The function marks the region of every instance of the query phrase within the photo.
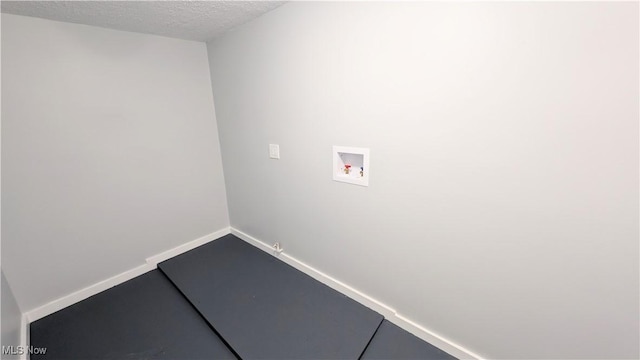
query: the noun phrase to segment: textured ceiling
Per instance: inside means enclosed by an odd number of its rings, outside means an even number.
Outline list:
[[[205,41],[212,39],[233,28],[280,6],[285,1],[1,1],[0,5],[3,13],[7,13],[96,26],[121,30],[159,35],[190,40]]]

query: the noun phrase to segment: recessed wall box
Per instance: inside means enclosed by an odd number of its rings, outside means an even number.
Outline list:
[[[369,182],[369,148],[363,148],[340,146],[333,146],[333,180],[363,186],[368,186]]]

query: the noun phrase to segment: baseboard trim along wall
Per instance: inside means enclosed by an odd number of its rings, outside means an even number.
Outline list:
[[[30,335],[28,318],[26,314],[22,314],[21,316],[20,335],[20,340],[19,345],[23,347],[25,350],[30,343],[29,337]],[[27,360],[28,356],[26,352],[19,356],[19,360]]]
[[[212,241],[230,233],[230,227],[224,228],[161,253],[154,255],[146,259],[145,263],[136,267],[104,280],[62,297],[34,309],[26,312],[24,317],[23,325],[28,328],[29,323],[33,322],[46,316],[101,292],[157,268],[158,263]],[[26,345],[28,345],[28,330],[22,329]]]
[[[266,252],[270,253],[286,263],[328,286],[346,295],[383,315],[389,321],[446,352],[460,359],[471,359],[484,360],[481,356],[452,341],[445,338],[400,314],[393,308],[354,288],[320,271],[290,255],[284,251],[278,252],[270,245],[231,226],[230,230],[232,234]]]
[[[250,244],[277,257],[281,260],[326,285],[346,295],[383,315],[386,319],[422,339],[450,354],[461,359],[472,359],[483,360],[482,357],[424,327],[398,313],[395,309],[356,289],[322,272],[284,252],[277,253],[272,246],[233,227],[226,227],[215,232],[150,257],[141,265],[62,297],[27,312],[22,317],[21,342],[24,346],[29,346],[29,324],[46,316],[110,288],[118,285],[157,268],[157,264],[161,262],[231,233]]]

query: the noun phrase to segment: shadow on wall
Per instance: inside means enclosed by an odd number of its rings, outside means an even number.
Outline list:
[[[1,273],[1,328],[1,337],[2,351],[0,355],[2,359],[18,359],[19,355],[10,355],[19,350],[20,342],[20,331],[22,314],[18,306],[15,298],[3,271]],[[8,354],[4,355],[6,351]]]

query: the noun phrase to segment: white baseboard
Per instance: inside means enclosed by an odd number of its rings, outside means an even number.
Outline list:
[[[20,335],[20,341],[19,345],[23,347],[25,350],[30,343],[29,337],[30,335],[29,326],[29,322],[26,314],[22,314],[21,316]],[[27,360],[28,358],[27,352],[23,353],[25,354],[20,355],[19,359],[22,360]]]
[[[30,323],[101,292],[157,268],[158,263],[212,241],[230,233],[230,228],[226,227],[215,232],[150,257],[146,259],[145,263],[136,267],[104,280],[52,301],[39,307],[26,312],[24,317],[27,321],[26,328]],[[28,341],[28,331],[24,338]]]
[[[69,294],[27,312],[26,314],[29,322],[33,322],[44,317],[69,306],[117,285],[143,274],[153,269],[148,264],[144,264],[109,278],[101,281]]]
[[[226,227],[197,239],[181,245],[156,255],[150,257],[146,259],[147,264],[153,266],[154,270],[157,266],[157,264],[164,261],[181,254],[212,241],[222,237],[230,233],[230,227]]]
[[[231,233],[262,250],[280,258],[284,262],[303,272],[326,285],[346,295],[379,313],[391,322],[444,351],[461,359],[473,359],[484,360],[480,356],[424,327],[400,314],[393,308],[358,290],[308,265],[285,252],[276,253],[270,245],[247,234],[237,229],[228,227],[150,257],[141,265],[57,299],[23,314],[21,328],[21,345],[27,346],[30,344],[29,337],[29,327],[30,323],[117,285],[157,268],[157,264],[161,262]]]
[[[389,321],[440,349],[460,359],[471,359],[484,360],[481,356],[445,338],[400,314],[393,308],[354,288],[320,271],[288,254],[284,251],[280,253],[275,252],[272,246],[235,228],[231,227],[231,233],[236,236],[260,249],[277,257],[286,263],[301,271],[326,285],[350,297],[384,316]]]

